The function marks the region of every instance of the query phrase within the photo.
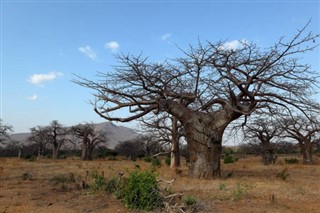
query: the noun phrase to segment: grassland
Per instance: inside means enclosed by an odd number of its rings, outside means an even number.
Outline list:
[[[178,174],[162,162],[162,166],[157,168],[158,178],[164,180],[171,180],[176,177],[175,182],[171,185],[160,183],[162,189],[166,188],[171,193],[182,193],[182,197],[193,197],[197,201],[193,208],[188,208],[185,212],[271,212],[295,212],[299,213],[303,212],[312,213],[320,212],[320,164],[309,166],[298,164],[285,164],[284,157],[279,157],[276,165],[267,166],[261,165],[259,157],[250,157],[242,158],[233,164],[224,164],[222,177],[214,180],[205,180],[189,179],[188,174],[188,169],[183,161],[182,173]],[[123,204],[112,195],[102,192],[94,193],[87,189],[83,189],[83,183],[90,183],[90,172],[98,172],[107,178],[117,176],[120,171],[126,173],[138,165],[142,169],[151,169],[151,164],[140,160],[134,161],[120,160],[107,160],[81,161],[76,158],[60,160],[43,159],[33,162],[22,159],[8,158],[0,158],[0,212],[4,213],[33,212],[45,213],[94,212],[100,213],[105,212],[140,212],[126,209]],[[316,157],[316,163],[320,160]],[[164,210],[156,210],[160,212]]]

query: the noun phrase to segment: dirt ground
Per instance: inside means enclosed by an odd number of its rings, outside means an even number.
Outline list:
[[[284,164],[284,157],[279,157],[276,165],[268,166],[261,165],[258,157],[245,157],[232,164],[224,164],[222,177],[214,180],[200,180],[188,178],[188,170],[184,162],[181,169],[183,173],[179,174],[172,170],[162,161],[162,166],[157,169],[158,179],[165,180],[176,179],[172,185],[161,183],[161,188],[169,190],[173,193],[181,193],[182,197],[193,196],[197,201],[193,208],[188,208],[185,212],[230,212],[293,213],[315,213],[320,212],[320,164],[309,166],[298,164]],[[22,159],[10,158],[0,158],[0,213],[27,213],[31,212],[40,213],[85,213],[89,212],[100,213],[141,212],[126,209],[123,204],[112,195],[100,192],[93,192],[82,187],[84,180],[88,182],[89,174],[95,171],[103,175],[107,178],[115,176],[120,172],[126,173],[138,165],[143,169],[151,169],[151,164],[140,160],[134,162],[120,159],[116,160],[97,160],[86,162],[74,158],[59,160],[43,159],[33,162]],[[63,182],[61,176],[70,181]],[[319,162],[318,157],[315,162]],[[165,210],[156,210],[160,212]]]

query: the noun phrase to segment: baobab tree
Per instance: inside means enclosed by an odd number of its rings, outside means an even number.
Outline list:
[[[210,178],[221,175],[220,164],[220,158],[222,147],[222,137],[226,128],[231,122],[243,117],[245,122],[247,117],[256,111],[277,112],[280,107],[283,113],[289,113],[296,110],[303,111],[320,107],[310,100],[314,87],[317,83],[317,72],[313,71],[310,66],[300,62],[301,54],[314,50],[316,46],[315,41],[319,36],[306,32],[307,24],[290,39],[282,38],[269,48],[261,49],[256,44],[249,42],[241,42],[240,48],[230,48],[224,41],[200,43],[196,46],[190,46],[189,50],[184,51],[184,57],[165,61],[161,63],[152,63],[142,56],[118,55],[120,65],[116,66],[113,71],[104,73],[97,73],[99,80],[92,80],[84,78],[78,76],[74,82],[95,91],[95,98],[92,102],[95,112],[105,119],[112,121],[128,122],[142,117],[148,114],[164,111],[176,117],[184,128],[190,156],[189,167],[189,176],[196,178]],[[123,113],[123,110],[128,110],[129,114]],[[114,113],[121,110],[121,115]]]
[[[13,127],[11,125],[5,124],[3,122],[1,118],[0,121],[0,143],[4,144],[5,142],[6,141],[10,139],[10,134],[13,130]]]
[[[254,120],[248,124],[246,126],[244,130],[244,139],[249,141],[249,146],[253,148],[255,153],[260,155],[262,157],[262,161],[265,165],[274,164],[276,160],[275,152],[276,148],[276,143],[281,140],[281,136],[283,131],[280,124],[278,120],[272,119],[268,119],[267,117],[263,117]]]
[[[50,125],[46,127],[47,129],[47,130],[49,141],[52,145],[53,157],[53,159],[59,158],[59,153],[62,146],[66,141],[66,136],[68,133],[68,131],[66,127],[65,127],[60,123],[56,120],[53,120],[50,124]]]
[[[31,142],[36,144],[38,149],[38,154],[37,159],[40,159],[43,155],[45,151],[46,147],[49,142],[48,132],[48,128],[43,126],[38,126],[30,129],[31,133],[31,134],[27,139],[27,141]]]
[[[171,155],[171,159],[170,168],[173,168],[180,167],[180,140],[183,136],[184,131],[182,127],[177,118],[167,113],[162,113],[157,116],[150,116],[151,118],[146,119],[142,119],[142,125],[146,128],[145,132],[147,132],[151,135],[157,140],[159,144],[170,144],[171,148],[170,155]]]
[[[301,116],[290,117],[283,119],[281,123],[283,129],[286,134],[286,136],[298,142],[302,156],[303,156],[303,164],[313,164],[313,159],[312,155],[313,147],[318,141],[320,137],[320,123],[318,119],[314,116],[309,116],[308,118],[304,116],[300,115]]]
[[[98,144],[105,143],[107,142],[107,139],[105,133],[101,131],[96,131],[95,129],[95,125],[91,123],[86,123],[84,124],[79,124],[71,127],[71,133],[75,136],[81,140],[81,150],[82,148],[81,155],[81,160],[92,160],[92,155],[95,148]]]

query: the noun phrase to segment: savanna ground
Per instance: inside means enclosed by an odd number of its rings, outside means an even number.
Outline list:
[[[157,169],[158,179],[169,180],[176,178],[172,185],[160,182],[160,187],[172,193],[182,193],[182,198],[193,196],[197,201],[194,207],[189,207],[184,211],[189,212],[288,212],[320,212],[320,165],[305,166],[300,164],[284,164],[285,156],[279,157],[276,165],[265,166],[261,165],[259,157],[250,157],[242,158],[233,164],[224,164],[222,177],[214,180],[189,179],[187,165],[183,161],[182,174],[177,174],[162,161],[162,166]],[[106,212],[114,213],[121,212],[142,212],[140,211],[126,209],[123,204],[112,195],[102,192],[94,192],[82,188],[83,179],[90,184],[90,174],[95,171],[106,177],[117,176],[120,171],[126,173],[139,165],[141,169],[151,169],[151,164],[140,160],[135,161],[121,160],[119,156],[117,160],[104,160],[84,161],[74,158],[59,160],[43,159],[33,162],[22,159],[10,158],[0,158],[0,209],[1,213],[35,212],[48,213],[95,212],[99,213]],[[233,171],[231,177],[225,177]],[[318,163],[319,157],[314,157]],[[154,212],[160,212],[165,210],[157,210]],[[299,158],[299,156],[288,156]]]

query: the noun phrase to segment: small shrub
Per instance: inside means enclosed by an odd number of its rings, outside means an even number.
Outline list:
[[[276,176],[284,181],[286,181],[290,174],[289,173],[287,168],[285,168],[285,169],[276,175]]]
[[[229,155],[226,155],[224,159],[224,163],[227,164],[234,163],[234,159],[233,156]]]
[[[145,158],[144,156],[144,161],[147,162],[151,162],[152,160],[151,156],[146,156]]]
[[[246,197],[248,193],[248,186],[244,184],[238,183],[236,186],[236,187],[232,194],[233,200],[237,201]]]
[[[156,167],[161,166],[161,162],[160,159],[156,158],[153,158],[151,162],[152,166]]]
[[[89,188],[93,191],[98,191],[105,190],[107,185],[107,181],[106,180],[102,175],[95,171],[95,172],[92,173],[93,183],[89,185]]]
[[[170,166],[171,162],[171,158],[170,157],[166,157],[165,161],[166,165]]]
[[[147,171],[134,170],[134,171],[130,173],[124,188],[124,202],[126,207],[135,209],[146,210],[152,210],[162,205],[162,198],[160,194],[156,179],[156,175],[153,172]]]
[[[219,186],[219,190],[225,190],[226,189],[226,185],[223,183],[222,182]]]
[[[104,188],[105,191],[111,194],[114,193],[117,195],[118,193],[121,188],[121,179],[117,177],[113,177],[105,181]]]
[[[27,154],[29,155],[26,155],[24,159],[28,160],[29,162],[33,162],[37,161],[37,158],[33,155]]]
[[[190,195],[187,196],[183,198],[183,202],[188,206],[190,206],[196,204],[197,202],[194,196]]]
[[[285,158],[285,163],[288,164],[298,164],[299,162],[300,161],[296,158],[288,158],[290,159]]]

